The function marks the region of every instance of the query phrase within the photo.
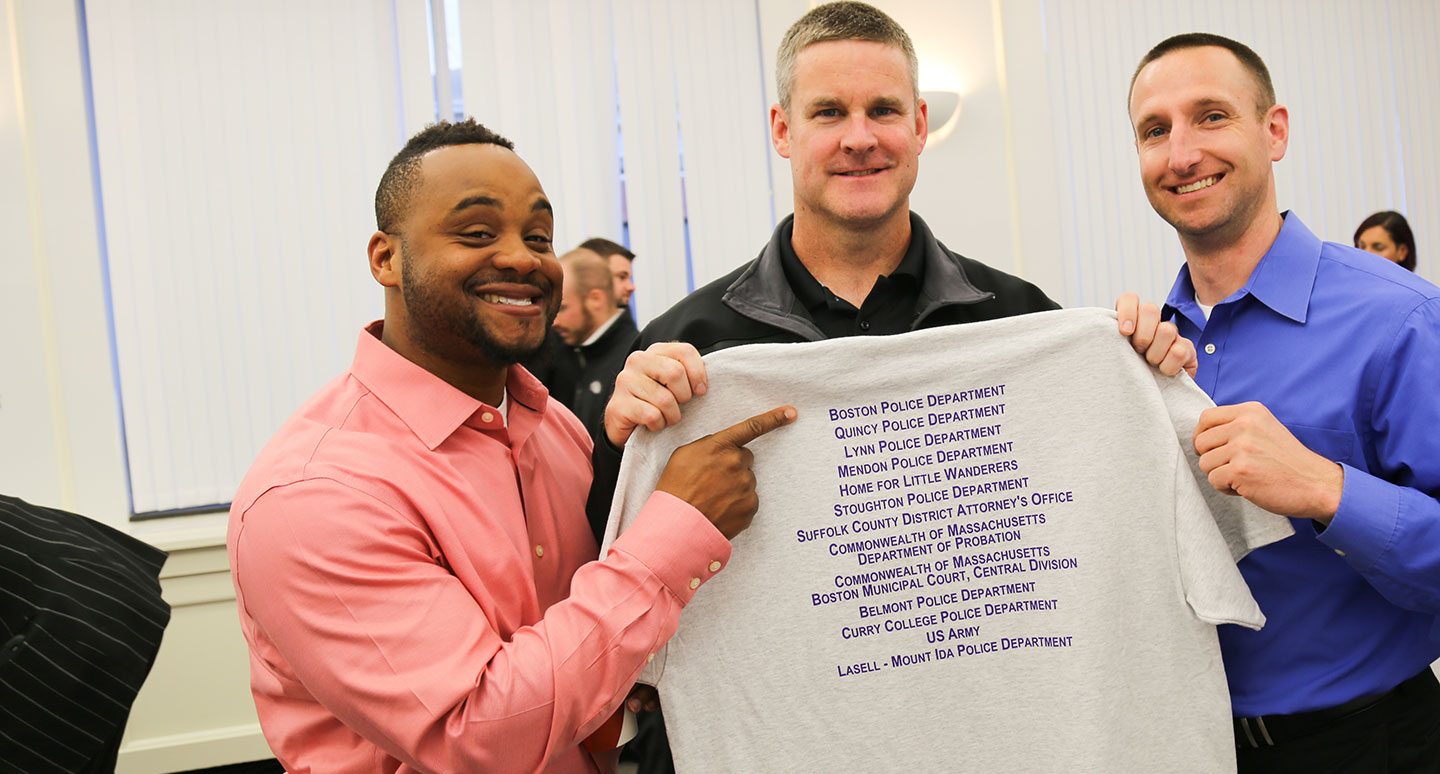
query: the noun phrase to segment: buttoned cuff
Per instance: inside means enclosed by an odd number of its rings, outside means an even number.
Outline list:
[[[1362,570],[1373,567],[1392,546],[1397,533],[1400,514],[1400,488],[1373,475],[1341,463],[1344,478],[1341,501],[1336,513],[1328,526],[1317,534],[1318,540],[1346,558],[1353,567]]]
[[[611,549],[629,554],[641,562],[684,604],[688,604],[698,589],[727,565],[731,554],[731,543],[699,511],[685,501],[666,492],[656,491],[649,498],[634,521],[612,544]]]

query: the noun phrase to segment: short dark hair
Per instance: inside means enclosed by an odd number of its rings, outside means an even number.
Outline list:
[[[1127,98],[1127,106],[1140,72],[1149,64],[1171,52],[1178,50],[1206,47],[1219,47],[1231,52],[1254,79],[1258,88],[1257,108],[1262,114],[1276,103],[1275,92],[1269,71],[1261,57],[1249,47],[1230,38],[1210,33],[1194,32],[1172,36],[1153,47],[1142,59],[1133,73]]]
[[[600,237],[584,240],[578,247],[595,253],[606,259],[614,255],[620,255],[632,261],[636,258],[635,254],[623,246],[611,240]]]
[[[1368,216],[1357,228],[1353,237],[1353,244],[1359,248],[1361,233],[1377,225],[1386,231],[1397,246],[1404,245],[1407,249],[1407,257],[1398,264],[1408,270],[1415,272],[1417,255],[1413,233],[1405,217],[1396,211],[1381,211]]]
[[[485,127],[470,117],[463,121],[455,122],[440,121],[429,125],[409,139],[405,145],[389,162],[375,193],[375,210],[377,229],[392,234],[406,214],[412,197],[420,184],[420,160],[423,155],[438,148],[469,144],[492,144],[514,151],[514,146],[511,141]]]

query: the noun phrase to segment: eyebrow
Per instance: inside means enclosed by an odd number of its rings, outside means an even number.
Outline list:
[[[472,207],[480,206],[503,210],[504,206],[503,202],[493,197],[487,196],[473,196],[462,200],[452,208],[452,214],[465,210]],[[553,215],[553,207],[547,199],[542,197],[537,199],[530,209],[531,212],[546,211]]]
[[[1228,100],[1217,98],[1201,98],[1190,104],[1190,109],[1197,111],[1203,110],[1215,107],[1222,107],[1235,109],[1235,104]],[[1135,126],[1139,126],[1151,121],[1157,120],[1161,117],[1160,113],[1152,112],[1135,121]]]
[[[822,96],[811,100],[806,107],[810,110],[825,109],[835,107],[844,107],[844,102],[840,98],[832,96]],[[871,101],[870,106],[903,109],[906,102],[901,98],[889,96],[880,96]]]
[[[1207,98],[1198,100],[1194,103],[1197,108],[1204,108],[1220,106],[1221,107],[1234,107],[1234,103],[1228,100],[1217,98]]]
[[[497,209],[503,209],[504,205],[500,200],[487,196],[474,196],[462,200],[452,208],[452,214],[472,207],[479,206],[489,207]]]

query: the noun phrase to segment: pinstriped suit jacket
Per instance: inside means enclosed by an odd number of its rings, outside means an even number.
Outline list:
[[[166,553],[106,526],[76,515],[0,495],[0,772],[112,772],[130,707],[155,658],[171,610],[161,597],[158,575]]]

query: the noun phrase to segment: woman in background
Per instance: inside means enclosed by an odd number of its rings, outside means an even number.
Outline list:
[[[1366,218],[1355,231],[1354,238],[1355,247],[1377,254],[1413,272],[1416,266],[1416,250],[1412,231],[1407,221],[1400,213],[1392,211],[1380,211]]]

